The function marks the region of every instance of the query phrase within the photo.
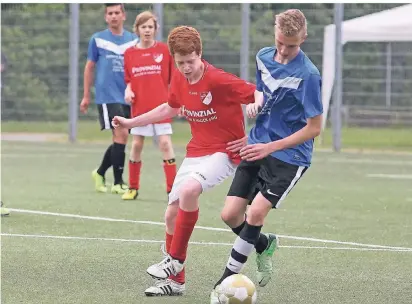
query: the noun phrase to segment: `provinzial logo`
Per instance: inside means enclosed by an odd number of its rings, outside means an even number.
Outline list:
[[[216,111],[212,108],[211,108],[207,110],[199,110],[201,111],[190,110],[186,109],[188,108],[182,107],[182,111],[185,116],[192,117],[205,117],[213,115],[217,114],[216,113]]]
[[[161,71],[161,66],[159,65],[153,65],[149,66],[135,67],[132,68],[132,72],[133,74],[142,72],[151,71]]]
[[[212,122],[213,121],[217,120],[217,115],[216,111],[212,108],[205,110],[188,110],[184,105],[181,109],[181,112],[186,118],[189,122],[204,123]]]
[[[153,54],[153,59],[156,60],[154,61],[158,63],[162,62],[163,58],[163,54]]]
[[[200,98],[203,104],[208,105],[211,103],[212,99],[212,95],[210,91],[208,92],[204,92],[200,93]]]

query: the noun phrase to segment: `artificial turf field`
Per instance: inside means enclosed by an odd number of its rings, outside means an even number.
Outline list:
[[[1,303],[208,303],[210,290],[225,266],[235,236],[224,227],[219,215],[230,180],[201,196],[199,227],[192,236],[187,265],[187,293],[182,297],[167,297],[145,298],[143,291],[153,282],[145,271],[148,266],[162,259],[160,245],[164,238],[163,213],[166,206],[166,199],[160,153],[148,142],[143,155],[143,167],[140,196],[137,201],[122,201],[119,195],[94,193],[90,172],[97,166],[106,145],[94,143],[69,144],[65,143],[36,143],[3,141],[1,153],[2,163],[2,199],[12,211],[10,217],[3,217],[1,223]],[[271,212],[263,230],[280,234],[281,246],[275,256],[275,271],[273,280],[264,288],[258,288],[258,303],[326,303],[412,303],[412,155],[388,154],[364,154],[315,152],[313,165],[284,202],[281,209]],[[255,265],[253,255],[243,272],[255,281]],[[183,160],[184,146],[176,144],[178,164]],[[108,182],[112,179],[112,170],[107,173]]]

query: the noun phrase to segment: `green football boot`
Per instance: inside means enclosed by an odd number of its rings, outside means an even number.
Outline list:
[[[277,236],[274,234],[269,233],[265,234],[268,239],[268,244],[266,249],[260,254],[257,253],[256,259],[257,267],[257,277],[259,286],[263,287],[267,285],[271,278],[273,270],[273,265],[272,258],[276,249],[278,248],[279,244]]]
[[[95,190],[98,192],[103,193],[107,193],[107,189],[108,190],[105,184],[105,180],[104,176],[100,175],[97,171],[97,169],[92,172],[92,177],[95,183]]]

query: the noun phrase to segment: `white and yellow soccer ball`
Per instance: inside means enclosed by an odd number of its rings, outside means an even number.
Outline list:
[[[219,302],[222,304],[255,304],[257,300],[257,295],[256,288],[253,282],[246,276],[242,274],[235,274],[224,279],[216,291],[218,295]]]

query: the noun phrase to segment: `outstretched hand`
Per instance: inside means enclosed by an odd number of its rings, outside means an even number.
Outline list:
[[[131,119],[129,119],[119,116],[115,116],[112,120],[112,125],[115,129],[119,128],[123,128],[130,129],[131,127],[131,122],[130,124]]]
[[[235,153],[240,151],[241,149],[247,145],[247,141],[248,137],[246,136],[242,138],[237,140],[233,141],[227,143],[227,147],[226,149],[230,151]]]
[[[259,160],[264,158],[273,152],[270,148],[268,144],[257,143],[259,144],[254,144],[248,145],[242,148],[239,153],[242,159],[248,161],[254,161]]]
[[[262,107],[262,106],[255,102],[255,103],[248,104],[246,107],[246,113],[248,118],[255,118],[260,111]]]
[[[125,99],[126,103],[131,104],[133,103],[135,96],[134,92],[128,87],[127,87],[125,91]]]
[[[84,97],[81,102],[80,105],[80,111],[84,114],[86,114],[88,110],[90,103],[90,99],[86,97]]]

